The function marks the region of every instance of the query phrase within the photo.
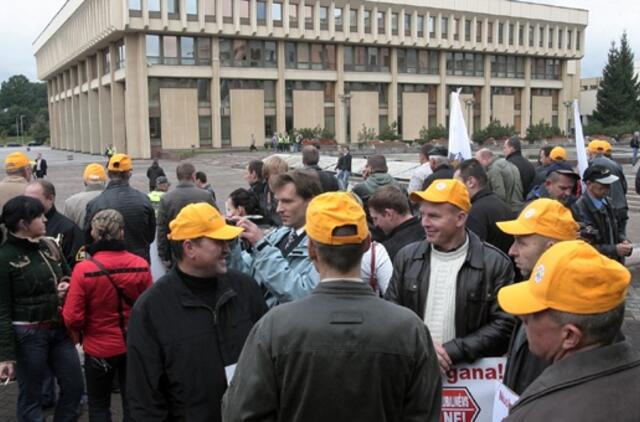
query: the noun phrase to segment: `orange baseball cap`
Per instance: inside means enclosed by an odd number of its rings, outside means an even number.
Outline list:
[[[551,150],[549,157],[556,162],[557,160],[566,161],[567,159],[567,153],[566,151],[563,147],[557,146]]]
[[[4,166],[5,170],[10,171],[17,170],[30,165],[29,159],[24,153],[20,152],[14,152],[10,154],[5,158]]]
[[[597,139],[593,139],[588,145],[587,148],[588,152],[593,153],[604,153],[608,151],[611,151],[611,147],[610,143],[604,140]]]
[[[110,158],[108,165],[108,170],[115,172],[123,172],[132,170],[132,162],[129,156],[125,154],[115,154]]]
[[[620,263],[601,254],[592,246],[581,240],[574,240],[556,243],[543,254],[535,265],[529,280],[501,288],[498,294],[498,302],[506,312],[516,315],[530,314],[550,309],[577,314],[595,314],[607,312],[624,302],[631,276],[630,272]]]
[[[169,225],[170,232],[167,236],[168,239],[177,241],[205,237],[218,240],[231,240],[239,236],[243,229],[235,226],[227,225],[223,216],[219,213],[217,209],[211,205],[203,202],[188,205],[183,208]]]
[[[364,210],[351,194],[344,192],[328,192],[317,196],[309,203],[306,213],[306,223],[305,230],[309,238],[317,242],[328,245],[342,245],[362,243],[369,235],[369,231]],[[350,226],[356,229],[355,234],[349,235],[341,235],[335,234],[335,229]]]
[[[86,182],[95,182],[106,181],[107,177],[105,170],[103,166],[97,163],[91,163],[85,167],[83,175],[83,180]]]
[[[532,202],[522,210],[517,219],[508,221],[498,222],[495,224],[504,232],[511,235],[522,236],[536,234],[544,236],[561,241],[576,239],[579,227],[578,223],[574,219],[570,210],[558,201],[546,198],[542,198]]]
[[[449,203],[461,209],[466,212],[470,211],[471,205],[468,191],[462,182],[454,179],[437,179],[424,191],[419,191],[413,192],[410,196],[411,201],[415,202],[424,201],[439,203]]]

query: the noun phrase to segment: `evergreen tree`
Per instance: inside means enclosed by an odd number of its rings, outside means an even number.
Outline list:
[[[634,56],[628,41],[625,31],[621,38],[619,50],[613,41],[608,54],[608,61],[603,71],[603,78],[597,93],[597,105],[593,117],[604,126],[611,126],[635,120],[640,112],[640,84],[633,68]]]

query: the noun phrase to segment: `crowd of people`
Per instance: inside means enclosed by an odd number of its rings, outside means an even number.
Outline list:
[[[4,164],[6,177],[0,184],[0,202],[3,239],[0,249],[0,381],[18,380],[17,414],[20,421],[42,421],[44,408],[55,405],[55,421],[77,421],[83,395],[87,396],[90,421],[110,421],[111,393],[116,383],[121,394],[123,420],[247,421],[251,420],[348,421],[440,421],[443,375],[456,366],[488,357],[508,356],[503,383],[520,396],[506,420],[640,420],[640,408],[618,403],[632,403],[640,389],[640,354],[627,343],[621,330],[631,273],[622,265],[633,249],[626,235],[628,215],[626,178],[607,141],[593,140],[588,144],[589,166],[581,176],[570,164],[563,147],[541,148],[537,167],[523,156],[521,140],[513,138],[504,142],[504,157],[485,147],[463,162],[452,162],[445,147],[426,145],[419,150],[419,164],[406,187],[393,177],[383,155],[368,155],[362,181],[353,183],[350,148],[342,146],[335,173],[320,167],[318,147],[302,147],[302,168],[294,170],[278,155],[246,163],[245,186],[230,192],[221,211],[207,176],[188,161],[178,163],[174,187],[156,159],[148,169],[149,193],[131,187],[132,160],[125,154],[112,153],[107,166],[90,163],[82,174],[86,190],[67,198],[61,213],[55,208],[56,188],[45,176],[34,178],[30,159],[18,151],[8,155]],[[163,269],[163,276],[152,276],[154,258]],[[580,397],[579,408],[568,403]]]

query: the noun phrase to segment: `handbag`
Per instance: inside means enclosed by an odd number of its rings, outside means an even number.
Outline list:
[[[93,257],[87,258],[96,265],[102,274],[106,276],[116,291],[118,299],[117,307],[119,318],[119,325],[125,344],[127,343],[127,334],[125,324],[124,309],[123,303],[126,303],[129,307],[133,307],[135,302],[125,295],[123,289],[118,286],[117,285],[109,273],[103,265]]]

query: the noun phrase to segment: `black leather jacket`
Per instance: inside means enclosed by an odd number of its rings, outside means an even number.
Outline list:
[[[469,240],[468,252],[457,278],[455,322],[456,338],[443,345],[454,364],[462,362],[472,362],[482,357],[501,356],[506,352],[515,319],[500,309],[497,300],[497,294],[500,288],[513,282],[514,278],[514,269],[508,257],[497,248],[481,240],[472,231],[466,230]],[[386,299],[413,310],[422,320],[424,316],[429,285],[430,267],[430,245],[426,240],[408,245],[399,252],[394,262],[394,271],[389,287],[386,292]]]

